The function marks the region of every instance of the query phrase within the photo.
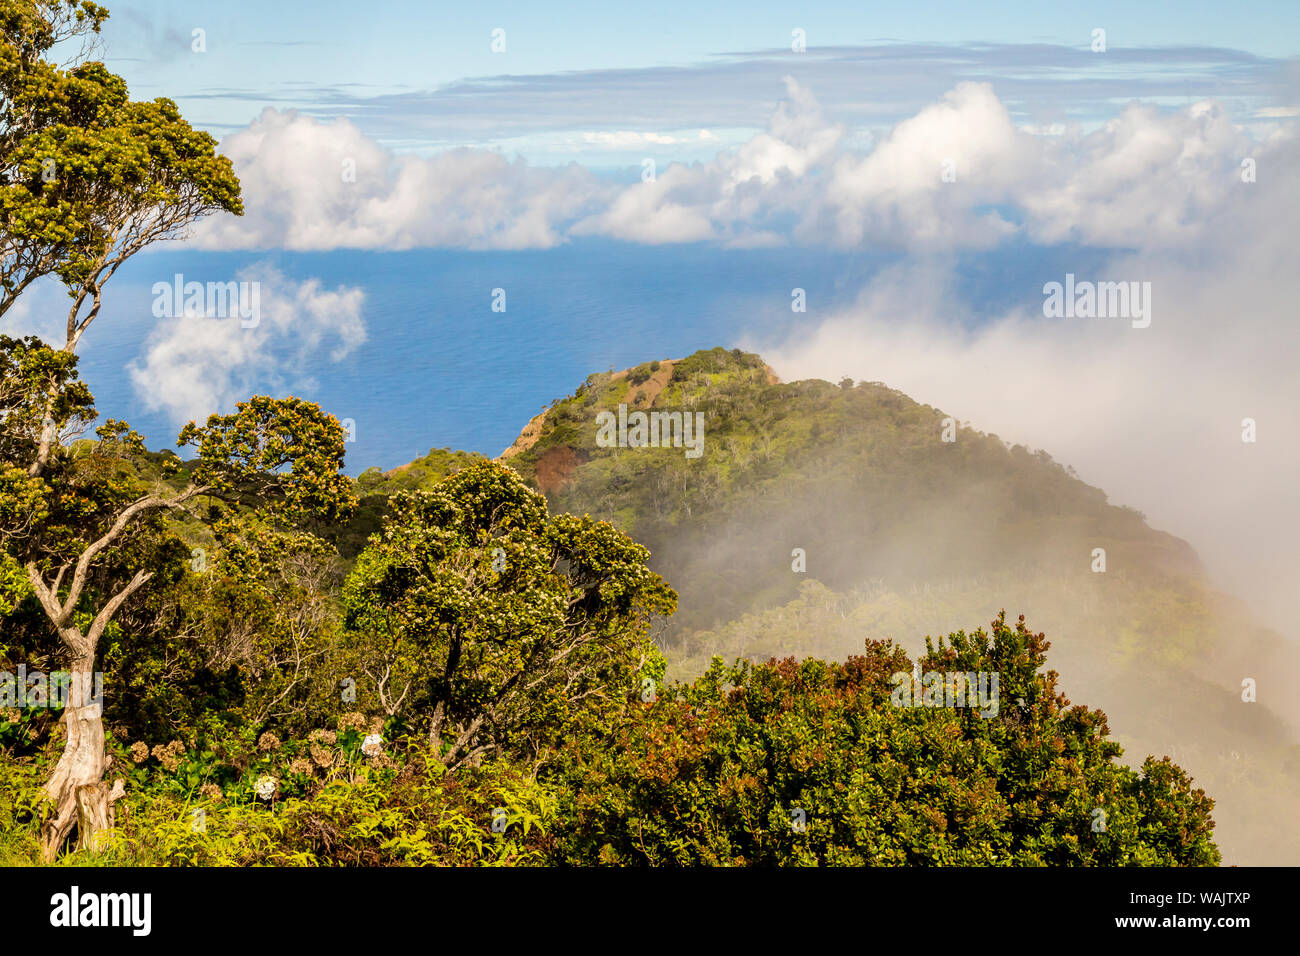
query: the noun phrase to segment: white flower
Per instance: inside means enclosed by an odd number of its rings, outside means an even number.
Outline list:
[[[258,797],[264,800],[270,800],[274,796],[277,786],[277,782],[272,776],[262,775],[255,783],[255,791]]]
[[[364,739],[361,748],[362,753],[370,758],[381,754],[383,741],[380,734],[369,734]]]

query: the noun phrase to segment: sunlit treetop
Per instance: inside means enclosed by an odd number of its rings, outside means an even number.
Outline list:
[[[108,11],[93,4],[0,0],[0,21],[6,26],[0,42],[0,316],[33,281],[50,274],[60,278],[74,301],[68,316],[66,348],[72,349],[98,313],[104,284],[125,260],[153,242],[181,236],[189,226],[213,212],[243,214],[239,184],[228,158],[216,155],[216,140],[187,123],[172,100],[161,98],[147,102],[131,101],[125,81],[87,54],[94,46],[86,42],[67,65],[48,57],[77,39],[87,41],[97,33]]]

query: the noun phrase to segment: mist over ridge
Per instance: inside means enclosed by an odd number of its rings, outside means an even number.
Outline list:
[[[1255,810],[1263,800],[1278,810],[1299,793],[1295,723],[1300,715],[1282,677],[1298,667],[1294,645],[1264,625],[1249,605],[1214,586],[1188,542],[1150,526],[1139,511],[1117,505],[1050,456],[956,422],[956,441],[942,441],[947,414],[881,383],[780,380],[759,355],[715,349],[681,359],[653,361],[621,372],[592,374],[576,392],[533,420],[503,458],[548,495],[552,509],[605,518],[651,548],[651,563],[681,594],[679,610],[659,638],[678,677],[701,672],[710,657],[843,657],[856,653],[867,638],[890,639],[915,652],[928,636],[980,627],[1004,608],[1053,641],[1049,659],[1070,699],[1107,711],[1132,757],[1170,753],[1217,795],[1225,852],[1242,861],[1295,859],[1300,847],[1283,848]],[[694,462],[672,447],[602,448],[596,440],[599,414],[619,407],[704,413],[707,454]],[[432,481],[467,462],[439,453],[385,478],[373,471],[360,480],[371,493]],[[1243,676],[1258,680],[1262,703],[1243,709],[1238,700]],[[1095,572],[1094,548],[1105,549],[1105,572]],[[1244,794],[1246,779],[1260,789]]]

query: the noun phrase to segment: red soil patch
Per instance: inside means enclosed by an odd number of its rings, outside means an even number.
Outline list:
[[[630,385],[625,401],[629,406],[646,407],[653,406],[654,401],[671,380],[675,361],[670,359],[661,361],[658,369],[653,372],[647,380],[637,385]],[[611,381],[615,381],[627,376],[632,369],[626,369],[613,374]]]
[[[560,445],[548,449],[538,458],[535,468],[535,477],[539,488],[546,496],[570,483],[574,471],[586,460],[585,456],[569,446]]]

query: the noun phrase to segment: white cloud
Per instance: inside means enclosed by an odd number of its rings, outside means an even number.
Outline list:
[[[977,212],[977,207],[1007,201],[1040,162],[1042,145],[1031,135],[1016,130],[1008,113],[988,84],[962,83],[939,101],[899,124],[874,150],[863,156],[847,155],[838,160],[824,196],[822,215],[832,226],[834,240],[847,246],[872,241],[896,242],[912,247],[945,246],[991,246],[1016,230],[998,214]]]
[[[601,180],[581,166],[535,167],[491,151],[461,148],[426,157],[394,154],[345,121],[323,122],[300,114],[267,109],[253,124],[222,142],[244,185],[246,217],[217,216],[199,226],[195,240],[203,247],[293,249],[455,247],[478,249],[547,248],[574,236],[595,235],[651,244],[713,240],[737,246],[793,242],[910,249],[987,249],[1019,234],[1041,243],[1073,242],[1123,248],[1186,246],[1200,240],[1235,203],[1241,162],[1262,146],[1217,103],[1205,101],[1173,113],[1134,103],[1099,128],[1017,126],[990,84],[967,82],[872,139],[870,149],[853,148],[862,136],[828,120],[811,91],[787,77],[787,94],[762,132],[706,162],[661,164],[653,180],[620,187]],[[714,136],[702,129],[695,134],[624,131],[582,133],[587,141],[615,151],[708,142]],[[1294,124],[1269,129],[1270,137],[1287,136]]]
[[[1078,241],[1101,246],[1143,247],[1194,242],[1213,230],[1216,217],[1240,195],[1242,160],[1253,155],[1252,139],[1231,122],[1222,106],[1206,101],[1166,115],[1151,107],[1135,104],[1091,134],[1062,143],[1041,174],[1050,181],[1040,188],[1030,185],[1017,191],[1017,201],[1029,213],[1030,231],[1035,240],[1046,243]]]
[[[240,271],[238,281],[259,283],[260,316],[256,324],[246,328],[239,318],[189,314],[161,319],[148,343],[146,354],[127,369],[137,392],[150,410],[165,412],[174,421],[202,420],[211,413],[231,410],[235,402],[255,392],[300,389],[311,385],[302,368],[328,350],[328,361],[340,361],[367,339],[363,317],[364,291],[354,287],[323,288],[318,279],[294,282],[265,264]]]
[[[194,242],[204,248],[284,248],[289,249],[459,247],[478,249],[546,248],[562,241],[562,226],[583,213],[609,189],[577,165],[559,169],[530,167],[489,150],[458,148],[427,158],[391,153],[344,119],[326,123],[294,112],[267,108],[249,127],[222,140],[221,151],[231,158],[243,186],[246,214],[240,218],[224,215],[209,219],[197,227]]]
[[[1240,198],[1241,163],[1261,148],[1217,103],[1201,102],[1174,113],[1132,103],[1114,120],[1089,133],[1059,125],[1044,129],[1017,127],[989,84],[966,82],[878,138],[870,150],[848,149],[844,129],[827,121],[811,92],[788,79],[788,100],[779,106],[768,128],[736,149],[720,152],[711,163],[671,164],[653,181],[626,186],[606,208],[576,224],[570,231],[649,243],[719,240],[735,246],[788,241],[812,244],[902,248],[915,252],[992,248],[1019,234],[1043,244],[1074,242],[1104,247],[1149,248],[1195,245]]]
[[[797,214],[811,195],[812,172],[833,154],[843,130],[826,122],[813,95],[792,79],[786,78],[788,100],[779,105],[767,128],[736,149],[720,152],[712,163],[671,164],[652,180],[624,188],[604,210],[576,224],[571,231],[574,235],[597,235],[652,244],[721,239],[733,245],[770,244],[776,233],[764,223],[775,217]]]

